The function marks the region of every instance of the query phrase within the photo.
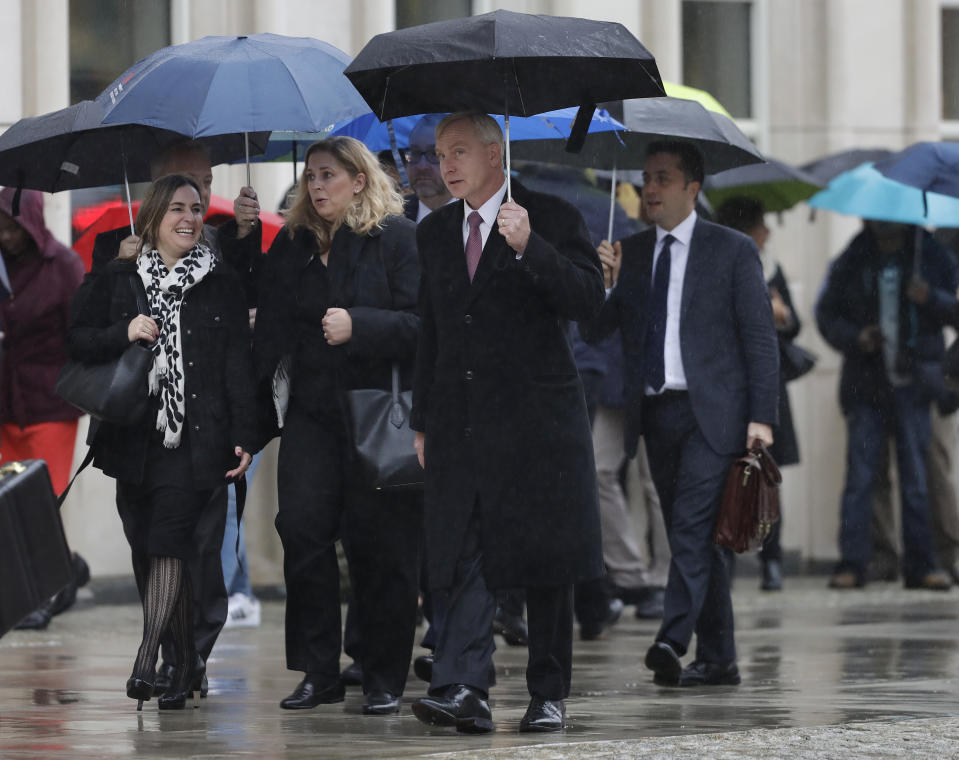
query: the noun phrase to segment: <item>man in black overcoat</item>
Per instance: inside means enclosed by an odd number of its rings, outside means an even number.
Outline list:
[[[698,218],[694,204],[703,180],[703,158],[690,143],[670,142],[649,145],[641,199],[652,227],[621,242],[623,268],[597,320],[583,329],[587,340],[596,341],[620,327],[624,348],[626,412],[624,439],[627,456],[635,456],[640,435],[645,436],[650,469],[660,500],[672,555],[664,602],[663,623],[644,660],[660,685],[738,685],[727,552],[715,546],[713,538],[725,481],[733,460],[756,438],[771,446],[778,412],[778,345],[768,293],[755,243],[746,235]],[[695,632],[697,639],[695,660],[684,669],[680,664]],[[604,263],[613,264],[612,250],[607,243],[599,250]]]
[[[570,685],[572,646],[572,584],[603,575],[593,453],[583,391],[565,332],[565,321],[592,319],[604,302],[601,268],[579,212],[565,201],[513,186],[514,200],[507,200],[501,129],[489,115],[469,112],[450,115],[436,127],[436,146],[444,181],[454,197],[462,200],[436,210],[421,222],[416,233],[422,268],[420,295],[421,327],[414,379],[412,425],[417,432],[417,450],[426,469],[425,508],[429,582],[448,610],[437,646],[429,696],[414,703],[413,711],[421,721],[469,732],[486,732],[494,728],[487,703],[496,589],[526,587],[530,657],[526,675],[531,702],[520,726],[521,732],[562,730]]]

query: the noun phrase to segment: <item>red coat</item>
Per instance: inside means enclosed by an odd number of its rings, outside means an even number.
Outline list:
[[[36,242],[36,251],[14,259],[4,255],[14,297],[0,304],[0,329],[3,333],[3,353],[0,359],[0,423],[15,423],[23,426],[45,422],[77,419],[82,413],[56,395],[54,389],[58,374],[67,357],[66,344],[70,301],[83,276],[83,265],[79,256],[56,240],[45,225],[43,215],[43,195],[39,192],[24,189],[20,202],[20,214],[14,218]],[[0,211],[10,216],[14,189],[5,187],[0,193]]]

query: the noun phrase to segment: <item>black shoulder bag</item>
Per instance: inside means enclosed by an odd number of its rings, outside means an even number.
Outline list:
[[[130,344],[120,356],[106,362],[93,364],[70,360],[65,364],[58,377],[55,392],[74,406],[96,418],[116,425],[127,426],[133,424],[143,417],[148,407],[148,375],[153,359],[152,349],[140,341]],[[149,315],[149,309],[133,275],[128,280],[133,289],[139,314]]]

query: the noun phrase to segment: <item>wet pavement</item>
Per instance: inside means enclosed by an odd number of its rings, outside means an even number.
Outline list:
[[[823,577],[788,578],[786,592],[761,595],[751,578],[741,578],[734,593],[742,686],[673,690],[655,686],[640,662],[656,630],[655,622],[634,620],[631,606],[605,640],[575,643],[573,694],[567,704],[569,728],[563,735],[520,735],[516,728],[528,702],[523,674],[525,650],[498,643],[496,662],[499,682],[491,694],[496,733],[468,737],[418,724],[408,706],[425,688],[411,673],[401,715],[386,718],[361,715],[362,693],[350,688],[345,703],[299,712],[280,711],[278,704],[300,677],[284,669],[282,602],[264,602],[261,627],[224,631],[210,661],[211,695],[182,712],[158,712],[153,700],[139,713],[123,692],[138,642],[141,619],[136,605],[95,605],[88,597],[41,632],[12,632],[0,639],[0,758],[154,757],[381,758],[425,756],[511,758],[823,758],[959,758],[959,592],[907,591],[893,584],[874,584],[861,591],[828,591]]]

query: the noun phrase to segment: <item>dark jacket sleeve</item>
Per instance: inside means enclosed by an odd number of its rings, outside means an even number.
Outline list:
[[[389,309],[361,305],[348,308],[352,323],[352,335],[346,346],[349,355],[408,359],[415,352],[419,319],[417,313],[417,297],[419,286],[419,265],[417,253],[415,225],[404,218],[399,217],[391,220],[378,239],[380,261],[386,272],[391,298]]]
[[[531,196],[529,212],[532,229],[528,243],[520,259],[515,264],[530,277],[536,290],[553,311],[563,318],[579,322],[594,318],[603,304],[605,291],[601,266],[598,255],[592,245],[582,215],[570,204],[557,197],[538,195]],[[545,225],[542,235],[536,229]]]
[[[226,284],[227,307],[226,311],[228,343],[225,354],[226,394],[230,411],[232,445],[240,445],[246,452],[255,453],[259,446],[249,325],[245,299],[239,276],[234,277],[231,273]]]
[[[425,432],[431,390],[433,382],[435,363],[438,349],[436,328],[430,292],[426,256],[420,256],[421,275],[418,301],[420,322],[415,359],[410,427],[416,431]],[[427,250],[423,244],[425,230],[429,227],[428,218],[417,228],[417,240],[421,251]]]
[[[229,219],[217,229],[217,245],[221,253],[224,263],[228,264],[239,276],[245,295],[245,299],[249,309],[257,306],[256,283],[256,263],[262,251],[262,225],[258,224],[254,226],[249,234],[242,238],[237,238],[238,226],[235,219]]]
[[[740,239],[734,262],[734,305],[740,340],[746,364],[749,400],[749,421],[763,423],[773,426],[778,425],[779,361],[779,351],[771,305],[756,246],[751,240],[739,235]]]
[[[131,314],[130,318],[110,323],[110,310],[114,288],[121,287],[131,288],[131,302],[135,301],[132,294],[133,281],[130,273],[110,271],[97,277],[90,285],[86,298],[75,308],[67,338],[67,349],[71,358],[86,363],[101,363],[119,356],[129,345],[127,326],[137,314]]]
[[[624,293],[627,293],[638,276],[639,257],[638,253],[629,255],[626,252],[638,244],[639,233],[628,237],[621,242],[623,251],[622,264],[618,279],[609,293],[596,317],[580,325],[581,334],[586,343],[597,344],[606,338],[622,325],[622,300]]]
[[[831,264],[819,293],[814,309],[817,326],[824,339],[834,348],[844,354],[859,352],[858,337],[861,331],[866,325],[860,325],[847,317],[842,306],[843,291],[848,285],[847,280],[848,268],[847,261],[848,253],[844,253]]]

